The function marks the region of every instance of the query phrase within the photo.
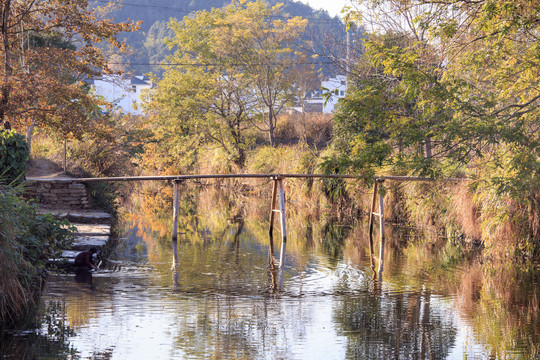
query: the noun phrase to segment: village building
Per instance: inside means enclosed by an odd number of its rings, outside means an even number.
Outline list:
[[[318,113],[330,114],[334,112],[339,99],[344,98],[346,94],[347,86],[347,79],[345,75],[336,75],[338,76],[321,81],[321,86],[319,90],[314,90],[308,98],[304,102],[304,112],[309,113],[317,112]],[[327,93],[333,94],[327,101],[324,95]]]
[[[123,114],[143,115],[142,100],[142,95],[152,88],[152,82],[147,78],[141,75],[132,76],[118,75],[108,75],[93,79],[88,81],[94,89],[96,95],[101,96],[107,101],[112,103],[116,109],[119,109]]]

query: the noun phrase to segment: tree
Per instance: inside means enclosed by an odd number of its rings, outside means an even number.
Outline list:
[[[42,125],[61,133],[65,136],[70,135],[78,136],[88,129],[87,119],[97,110],[98,103],[83,82],[86,78],[109,72],[107,60],[98,45],[104,42],[109,43],[120,51],[125,51],[125,45],[115,39],[120,31],[133,31],[137,26],[132,23],[118,23],[100,18],[105,12],[104,8],[90,8],[86,0],[65,1],[61,0],[1,0],[0,5],[0,50],[2,54],[0,73],[2,80],[0,87],[0,121],[8,119],[16,127]]]
[[[200,68],[192,67],[183,72],[176,69],[167,71],[155,90],[152,96],[151,108],[156,110],[154,114],[154,126],[161,142],[169,143],[165,147],[182,148],[182,143],[189,144],[189,149],[185,148],[181,151],[189,152],[198,145],[209,142],[219,145],[228,155],[230,160],[239,166],[243,166],[245,159],[245,153],[249,141],[244,132],[253,114],[252,103],[252,97],[240,73],[231,73],[225,76],[218,72],[208,72]]]
[[[276,126],[277,116],[294,97],[294,85],[298,79],[294,76],[300,73],[295,70],[306,60],[304,55],[294,43],[305,29],[308,21],[298,17],[284,19],[279,15],[280,4],[271,8],[264,5],[262,1],[252,2],[241,1],[226,8],[229,13],[221,27],[219,42],[224,45],[224,51],[222,55],[229,63],[241,67],[244,73],[249,75],[251,84],[259,102],[258,109],[262,117],[264,126],[258,129],[268,132],[271,146],[275,145],[274,131]]]
[[[474,173],[470,165],[471,175],[486,179],[502,191],[521,197],[520,192],[525,190],[530,193],[538,192],[539,150],[539,110],[540,93],[536,85],[536,74],[540,66],[540,54],[535,50],[540,44],[537,34],[540,6],[527,1],[411,1],[390,0],[369,2],[379,11],[378,19],[383,19],[373,28],[379,32],[370,36],[366,46],[366,57],[357,65],[350,96],[344,101],[337,119],[338,143],[342,146],[345,162],[356,168],[368,164],[375,166],[393,166],[395,170],[431,175],[441,174],[442,167],[451,165],[455,168],[470,164],[485,169],[488,163],[491,170]],[[431,145],[431,159],[419,155],[423,146],[426,151],[427,140]]]
[[[537,85],[537,75],[540,70],[540,15],[540,4],[529,1],[427,1],[384,0],[368,2],[392,19],[393,28],[379,22],[366,43],[366,55],[355,67],[351,80],[352,85],[335,118],[335,157],[326,159],[325,168],[365,174],[371,180],[374,173],[409,174],[443,177],[466,176],[472,180],[469,185],[482,218],[482,239],[487,247],[504,243],[504,253],[513,247],[530,249],[538,256],[540,245],[540,90]],[[508,236],[504,231],[505,227],[516,229],[514,236]],[[426,145],[430,145],[431,158],[424,157]],[[412,24],[396,32],[395,25]],[[407,18],[404,14],[417,14]],[[379,16],[384,21],[389,17]]]
[[[293,90],[294,78],[299,53],[290,47],[304,29],[306,21],[299,18],[284,18],[278,15],[280,6],[269,8],[261,2],[234,1],[231,5],[209,12],[199,11],[194,18],[185,18],[182,22],[172,21],[170,25],[176,36],[170,41],[170,46],[177,49],[175,55],[169,58],[169,62],[183,64],[176,69],[169,70],[165,76],[180,76],[179,73],[196,74],[217,82],[211,87],[219,91],[211,95],[213,100],[207,110],[219,119],[229,130],[229,134],[238,133],[244,125],[239,123],[248,121],[268,133],[271,145],[275,143],[274,132],[277,116],[287,102],[291,101],[294,95]],[[229,104],[224,112],[223,99]],[[259,122],[255,122],[257,113]],[[216,135],[210,135],[216,140]],[[202,71],[197,67],[204,67]]]
[[[209,142],[220,146],[237,166],[244,166],[245,152],[251,142],[245,131],[256,126],[270,132],[270,144],[274,144],[274,129],[277,115],[293,95],[293,75],[296,62],[294,50],[284,46],[294,40],[306,23],[299,18],[272,20],[271,16],[277,15],[278,7],[270,9],[261,2],[235,2],[223,8],[197,12],[193,18],[186,17],[183,21],[171,21],[170,26],[175,35],[168,44],[176,52],[167,59],[175,67],[169,67],[153,93],[150,108],[155,110],[157,130],[163,141],[170,141],[174,137],[167,135],[175,128],[177,132],[177,141],[184,142],[186,136],[192,139],[189,143]],[[262,121],[267,127],[259,126]]]
[[[366,44],[366,51],[349,76],[348,96],[340,102],[339,109],[334,118],[335,128],[334,144],[343,156],[342,160],[351,168],[362,170],[366,176],[371,176],[378,168],[392,166],[393,171],[409,171],[425,176],[435,176],[440,174],[433,155],[438,158],[449,153],[432,153],[432,139],[438,126],[451,118],[451,113],[444,106],[445,91],[438,84],[441,73],[441,68],[432,53],[434,49],[427,44],[414,41],[407,34],[389,32],[382,35],[372,34]],[[441,132],[439,140],[450,134]]]

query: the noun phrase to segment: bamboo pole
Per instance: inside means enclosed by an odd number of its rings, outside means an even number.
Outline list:
[[[172,276],[173,284],[173,288],[177,290],[180,286],[179,281],[179,276],[178,271],[174,270],[173,269]]]
[[[272,266],[274,263],[274,246],[273,235],[274,217],[277,193],[278,182],[277,179],[273,179],[273,185],[270,216],[269,237],[269,260]]]
[[[164,181],[185,180],[208,179],[243,178],[259,178],[263,179],[274,178],[318,178],[322,179],[327,178],[352,179],[360,180],[358,176],[351,175],[325,174],[205,174],[198,175],[176,175],[154,176],[109,177],[93,178],[77,178],[77,182],[88,182],[143,181]],[[398,181],[420,181],[435,182],[439,181],[448,182],[460,182],[470,180],[465,178],[447,178],[439,179],[419,177],[397,176],[375,176],[374,180],[383,181],[387,180]],[[26,180],[37,182],[52,182],[57,183],[72,182],[74,179],[43,179],[29,178]]]
[[[282,182],[282,178],[278,178],[279,200],[280,206],[281,230],[282,240],[280,256],[280,262],[279,267],[282,268],[284,264],[284,259],[286,251],[286,247],[287,237],[286,228],[285,205],[285,198],[283,186]]]
[[[378,272],[380,278],[383,271],[384,265],[384,261],[385,239],[385,232],[384,209],[384,195],[381,193],[379,193],[379,203],[380,235],[380,240],[379,263],[379,268]]]
[[[180,193],[179,189],[180,181],[174,181],[173,186],[174,193],[173,214],[173,218],[172,241],[172,247],[173,257],[172,270],[175,271],[178,267],[179,263],[178,258],[178,249],[177,245],[178,231],[179,202]]]
[[[369,221],[369,238],[370,254],[371,268],[374,272],[375,266],[374,256],[373,235],[373,225],[375,208],[376,204],[378,185],[378,181],[375,181],[374,183],[372,201],[370,210]]]

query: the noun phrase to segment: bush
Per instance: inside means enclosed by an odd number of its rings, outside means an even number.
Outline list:
[[[25,180],[24,179],[27,162],[29,158],[29,149],[24,136],[12,130],[0,129],[0,175],[7,184],[20,183]]]
[[[46,272],[45,267],[49,258],[58,256],[62,248],[66,247],[73,238],[73,230],[65,220],[58,220],[49,215],[42,215],[37,212],[37,208],[26,203],[19,195],[21,189],[0,185],[0,327],[11,324],[30,307],[39,291]]]

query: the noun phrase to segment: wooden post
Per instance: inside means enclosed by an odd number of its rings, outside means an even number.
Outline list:
[[[172,277],[173,281],[173,288],[175,289],[179,289],[180,286],[179,281],[179,276],[178,271],[174,270],[173,271]]]
[[[384,196],[381,192],[379,195],[379,208],[380,230],[380,240],[379,263],[379,277],[381,277],[382,271],[383,273],[384,263],[385,238],[385,234],[384,207]]]
[[[179,264],[178,259],[177,239],[178,235],[178,227],[179,205],[179,199],[180,195],[179,188],[181,181],[177,180],[174,180],[173,187],[174,192],[173,213],[173,220],[172,243],[172,247],[173,257],[172,270],[176,270]]]
[[[278,182],[276,178],[274,178],[273,181],[273,187],[271,205],[270,219],[269,234],[269,262],[270,260],[272,267],[274,263],[274,247],[273,234],[274,216],[276,200]]]
[[[268,268],[270,278],[270,282],[269,289],[271,293],[276,293],[278,290],[278,284],[276,268],[274,263],[270,263],[269,270]]]
[[[372,201],[369,218],[369,240],[370,252],[371,268],[374,272],[375,270],[374,254],[373,237],[373,229],[374,213],[376,204],[378,185],[378,181],[375,181],[374,183]]]
[[[63,169],[64,173],[66,172],[67,168],[67,140],[68,139],[64,138],[63,151]]]
[[[286,251],[286,243],[287,239],[286,228],[285,205],[285,198],[282,181],[282,178],[278,178],[279,198],[280,207],[281,221],[281,230],[282,240],[280,256],[280,262],[279,267],[282,268],[284,264],[284,259]]]

